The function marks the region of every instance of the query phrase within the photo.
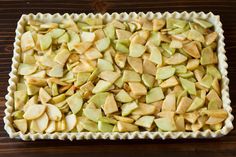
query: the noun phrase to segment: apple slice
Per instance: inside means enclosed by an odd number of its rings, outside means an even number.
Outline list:
[[[81,38],[82,42],[93,42],[95,39],[95,33],[93,32],[83,32],[85,31],[81,32]]]
[[[161,65],[162,65],[162,55],[158,47],[157,47],[153,44],[149,43],[148,45],[148,49],[151,54],[149,58],[149,60],[156,64]]]
[[[63,66],[64,66],[66,62],[70,55],[70,52],[66,49],[61,49],[57,54],[54,59],[57,63]]]
[[[26,84],[27,90],[27,94],[30,95],[34,95],[38,93],[40,88],[40,87],[34,85],[28,84]]]
[[[90,48],[85,52],[85,56],[90,60],[99,59],[97,58],[102,58],[103,55],[95,48]]]
[[[69,43],[67,43],[67,44],[69,51],[71,51],[75,49],[75,45],[79,44],[80,42],[80,38],[79,33],[78,35],[75,31],[71,30],[66,31],[69,33],[66,33],[63,35],[67,34],[68,39],[66,40],[68,41],[64,40]]]
[[[83,128],[91,132],[97,132],[98,131],[98,127],[97,123],[94,122],[89,120],[86,118],[82,119],[78,122],[81,124]]]
[[[70,97],[66,99],[66,101],[68,104],[70,108],[73,113],[74,114],[75,114],[80,111],[81,108],[83,104],[83,100],[79,94],[77,93],[76,93]]]
[[[103,59],[98,59],[97,66],[100,71],[114,71],[114,68],[111,62],[108,61]]]
[[[143,103],[139,103],[138,108],[135,109],[132,113],[132,115],[141,115],[139,116],[145,115],[149,115],[154,114],[155,110],[156,112],[156,107],[153,105]]]
[[[200,55],[196,42],[193,41],[189,43],[184,45],[183,48],[184,51],[191,56],[195,58],[200,58]]]
[[[46,50],[51,46],[52,42],[52,38],[50,34],[44,34],[46,35],[42,35],[38,36],[39,40],[40,47],[42,50]]]
[[[132,101],[133,100],[130,96],[126,91],[122,89],[121,91],[120,89],[120,91],[115,97],[116,100],[120,102],[127,103]]]
[[[207,28],[209,28],[213,26],[214,25],[206,21],[201,19],[195,19],[197,18],[193,19],[193,21],[201,26],[206,29]]]
[[[53,67],[51,67],[53,68],[47,71],[47,75],[51,77],[63,77],[63,66],[59,65]]]
[[[48,116],[51,121],[60,121],[62,117],[62,113],[61,112],[55,105],[47,104],[47,107],[46,112]]]
[[[207,74],[199,81],[199,83],[200,85],[208,89],[211,87],[213,81],[213,77],[211,75]]]
[[[131,90],[132,94],[136,95],[134,96],[139,96],[146,95],[147,94],[147,90],[145,86],[141,83],[137,82],[129,82],[129,86]]]
[[[98,130],[102,132],[112,132],[114,126],[110,124],[100,121],[98,121]]]
[[[93,122],[98,122],[99,118],[103,117],[102,116],[102,112],[101,109],[88,108],[84,108],[86,109],[83,109],[83,114],[90,120],[95,121]]]
[[[44,88],[40,88],[39,91],[39,98],[42,104],[43,103],[48,103],[46,102],[50,101],[51,97],[47,92],[47,91],[44,90]]]
[[[198,68],[200,61],[197,59],[192,59],[188,60],[186,67],[187,69],[192,71],[196,69],[197,68]]]
[[[120,53],[116,53],[114,58],[115,62],[117,65],[118,66],[121,68],[124,68],[126,64],[127,56],[124,54]]]
[[[163,117],[164,118],[159,118],[154,120],[155,124],[156,122],[157,127],[164,131],[175,131],[177,129],[176,126],[176,125],[173,118]]]
[[[142,74],[143,73],[143,69],[142,60],[141,58],[132,57],[128,57],[128,61],[129,65],[133,68],[135,72]]]
[[[191,30],[189,30],[187,37],[189,40],[193,40],[198,41],[204,43],[205,41],[204,36],[199,32],[193,29]]]
[[[156,88],[153,88],[147,93],[146,98],[146,103],[150,103],[164,99],[164,95],[162,89],[159,87],[154,87]]]
[[[183,63],[186,61],[187,61],[188,58],[184,55],[180,53],[175,53],[175,54],[163,61],[166,62],[164,63],[171,65],[175,65]]]
[[[156,19],[156,18],[152,20],[153,26],[153,31],[157,31],[161,29],[165,26],[165,20],[163,19]]]
[[[102,71],[99,75],[98,77],[106,81],[108,81],[112,83],[113,83],[120,77],[120,73],[118,72],[106,71]]]
[[[97,40],[95,43],[97,49],[102,52],[103,51],[104,51],[109,48],[111,42],[109,38],[102,38],[104,39]]]
[[[95,93],[104,92],[108,90],[109,90],[109,89],[112,85],[113,84],[107,81],[99,80],[95,87],[93,88],[92,93]]]
[[[56,122],[54,121],[49,121],[49,123],[47,129],[44,131],[47,133],[51,133],[55,131],[56,131]]]
[[[177,77],[173,76],[171,77],[160,84],[160,87],[163,88],[167,88],[175,86],[179,84],[179,83],[176,78]]]
[[[91,73],[87,72],[79,72],[76,77],[76,81],[74,83],[75,86],[77,87],[82,85],[87,82],[88,78],[90,77]]]
[[[61,44],[64,43],[68,43],[69,45],[68,41],[69,43],[69,38],[70,38],[68,34],[69,33],[65,33],[57,39],[57,43]]]
[[[119,132],[128,132],[139,131],[139,128],[135,125],[129,123],[121,122],[123,121],[118,121],[117,126]]]
[[[117,121],[121,121],[127,123],[133,123],[134,121],[134,119],[127,117],[125,117],[114,115],[114,117]]]
[[[186,113],[182,116],[184,116],[184,119],[193,124],[195,123],[199,116],[199,113],[195,112],[188,112],[190,113]]]
[[[45,113],[38,118],[34,120],[39,130],[39,132],[43,132],[47,129],[49,121],[48,117],[46,113]]]
[[[220,80],[222,78],[221,74],[217,68],[218,67],[216,67],[213,65],[207,65],[206,73],[211,75],[215,78],[219,79]]]
[[[135,43],[131,43],[129,49],[129,56],[134,57],[138,57],[142,56],[145,51],[146,51],[146,47],[140,44]]]
[[[37,65],[26,64],[24,63],[20,63],[18,69],[18,74],[21,75],[29,75],[34,73],[35,71],[36,73],[37,67],[38,69]]]
[[[25,118],[23,119],[30,120],[37,119],[39,117],[45,112],[46,107],[45,105],[35,104],[34,105],[30,105],[25,112],[23,116]]]
[[[54,30],[53,28],[50,32],[51,37],[54,39],[58,38],[64,34],[65,32],[65,30],[64,29],[56,28]]]
[[[167,95],[166,96],[163,102],[162,107],[162,111],[175,111],[176,109],[176,97],[174,93],[171,93]]]
[[[68,131],[68,132],[72,130],[74,127],[75,129],[75,127],[77,123],[77,119],[75,115],[74,114],[70,114],[65,117],[66,125],[66,131]]]
[[[122,113],[121,111],[122,115],[123,116],[127,116],[133,112],[131,111],[134,111],[137,107],[138,109],[138,106],[136,102],[134,101],[130,103],[123,104],[121,107]]]
[[[155,79],[152,75],[146,74],[142,74],[142,80],[146,87],[147,85],[148,88],[152,88],[152,87],[154,83]]]
[[[74,45],[74,49],[75,49],[77,53],[82,54],[92,46],[92,42],[80,42],[82,43],[78,43]]]
[[[157,69],[154,63],[150,61],[148,60],[150,59],[144,59],[143,64],[143,73],[145,73],[155,76],[156,74]]]
[[[141,80],[140,75],[134,71],[128,70],[124,70],[122,80],[124,82],[140,82]]]
[[[108,92],[100,92],[102,93],[97,93],[91,97],[88,101],[88,102],[92,102],[96,104],[96,106],[100,108],[105,102],[106,99],[109,94]]]
[[[110,24],[111,25],[107,25],[103,30],[106,36],[113,40],[115,39],[115,30],[114,26]]]
[[[188,91],[189,95],[190,94],[196,95],[196,91],[195,84],[192,82],[186,79],[180,77],[180,81],[183,88]]]
[[[137,125],[142,127],[149,128],[151,127],[155,117],[153,116],[144,116],[140,118],[134,123]]]
[[[176,113],[180,114],[184,114],[192,103],[192,99],[191,99],[186,96],[185,96],[183,97],[182,97],[177,107],[176,112]]]
[[[128,47],[124,44],[120,42],[116,42],[115,48],[118,52],[128,54],[129,52],[129,51]]]
[[[118,40],[129,39],[132,34],[131,32],[124,30],[120,29],[116,29],[116,35],[118,39]]]
[[[117,104],[114,98],[114,95],[113,94],[109,94],[106,98],[105,102],[102,106],[102,108],[105,114],[108,115],[112,113],[119,111],[118,110]]]
[[[27,120],[25,119],[17,119],[19,120],[15,120],[13,121],[18,130],[20,130],[24,135],[26,133],[27,129]]]
[[[190,112],[198,109],[202,107],[203,107],[204,104],[204,100],[198,97],[195,97],[192,103],[187,110],[187,112]]]
[[[61,121],[56,122],[56,131],[61,132],[66,130],[66,123],[65,118],[62,118]]]
[[[22,91],[15,91],[14,94],[14,109],[16,110],[20,109],[24,106],[26,102],[28,97],[26,91],[24,90],[20,90]]]
[[[21,37],[21,48],[23,52],[31,49],[35,47],[35,44],[33,39],[32,34],[30,31],[26,31],[28,32],[23,33]]]
[[[161,67],[157,69],[156,74],[156,79],[161,79],[162,80],[167,79],[174,75],[175,73],[175,68],[171,66],[163,66],[165,67]]]
[[[185,124],[184,117],[181,115],[177,116],[175,119],[176,127],[178,131],[185,131]]]

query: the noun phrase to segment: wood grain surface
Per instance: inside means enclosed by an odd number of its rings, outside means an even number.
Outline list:
[[[38,1],[34,0],[24,1],[1,0],[0,3],[0,89],[0,150],[0,157],[11,156],[23,157],[34,156],[55,156],[59,157],[82,156],[94,156],[98,157],[103,156],[111,156],[116,157],[127,156],[131,157],[144,156],[163,156],[167,157],[172,156],[183,156],[202,157],[200,156],[217,157],[236,156],[236,129],[224,137],[216,139],[167,140],[137,140],[127,141],[129,140],[117,141],[102,140],[94,141],[48,141],[43,141],[25,142],[18,140],[10,139],[4,129],[4,124],[2,119],[4,115],[5,103],[4,97],[7,92],[8,81],[14,40],[16,24],[22,14],[42,12],[45,13],[74,13],[119,12],[129,12],[133,11],[137,12],[141,11],[145,12],[150,11],[157,12],[172,11],[202,11],[207,12],[211,11],[215,14],[220,14],[223,25],[229,67],[228,69],[230,81],[230,95],[232,102],[233,114],[236,115],[235,109],[236,95],[236,22],[236,1],[220,0],[177,0],[173,1],[167,0],[141,0],[137,1],[129,0],[96,0],[92,1],[82,0],[78,1],[72,0],[61,1],[43,0]]]

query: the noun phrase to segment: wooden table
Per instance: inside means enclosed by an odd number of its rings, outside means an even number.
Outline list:
[[[26,142],[10,139],[3,128],[4,126],[2,119],[4,115],[6,90],[8,85],[8,74],[10,70],[13,46],[16,24],[22,13],[35,13],[39,12],[48,13],[69,13],[110,12],[122,12],[141,11],[145,12],[150,11],[156,12],[173,11],[197,11],[212,12],[221,16],[221,20],[223,24],[227,54],[229,66],[230,90],[231,102],[232,108],[236,109],[236,80],[236,55],[236,1],[220,0],[179,0],[175,1],[159,0],[139,0],[139,2],[134,2],[131,0],[96,0],[92,1],[82,0],[75,2],[75,0],[67,0],[63,2],[59,0],[55,1],[47,1],[42,0],[38,1],[31,0],[27,1],[22,1],[2,0],[0,3],[0,89],[0,140],[0,156],[15,156],[19,157],[48,155],[49,156],[65,156],[69,157],[70,155],[77,156],[107,156],[120,157],[126,155],[131,157],[136,156],[175,156],[200,156],[217,157],[236,156],[236,129],[224,137],[216,139],[168,140],[153,140],[111,141],[107,140],[89,141],[44,141]],[[234,114],[236,114],[235,109]]]

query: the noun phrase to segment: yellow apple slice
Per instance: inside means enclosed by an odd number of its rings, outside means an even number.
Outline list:
[[[27,129],[27,120],[25,119],[17,119],[19,120],[15,120],[13,121],[16,126],[18,130],[20,130],[23,134],[26,133]]]
[[[109,94],[106,98],[105,102],[102,106],[102,108],[105,114],[108,115],[112,113],[119,111],[118,110],[117,104],[114,98],[114,95],[113,94]]]
[[[47,114],[45,113],[43,114],[38,118],[34,120],[40,132],[44,132],[48,126],[48,125],[49,120]]]
[[[55,131],[56,131],[56,122],[54,121],[50,121],[46,130],[44,131],[47,133],[51,133]]]
[[[68,132],[72,130],[74,127],[75,129],[75,127],[77,123],[77,119],[75,115],[73,114],[69,114],[71,115],[67,115],[65,118],[66,124],[66,131],[68,131]]]
[[[26,119],[27,120],[31,120],[39,118],[45,111],[46,107],[45,105],[35,104],[34,105],[30,105],[25,112],[23,116],[25,120]]]
[[[117,126],[119,132],[127,132],[138,131],[139,129],[137,126],[129,123],[121,122],[123,121],[118,121]]]
[[[50,120],[54,121],[58,121],[61,120],[62,116],[62,114],[60,110],[55,105],[47,104],[47,107],[46,112]]]

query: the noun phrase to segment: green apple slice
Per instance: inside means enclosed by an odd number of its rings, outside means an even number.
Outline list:
[[[213,26],[212,24],[204,20],[200,19],[194,19],[193,21],[198,24],[204,28],[209,28]]]
[[[25,112],[23,116],[25,120],[26,119],[27,120],[31,120],[39,118],[45,111],[46,110],[46,106],[45,105],[33,104],[35,105],[30,105]]]
[[[64,29],[56,28],[54,30],[53,28],[50,32],[51,37],[54,39],[58,38],[64,34],[65,32],[65,30]]]
[[[160,51],[159,48],[152,44],[148,44],[148,48],[151,54],[149,58],[149,60],[156,64],[161,65],[162,65],[162,56]]]
[[[60,50],[57,54],[54,59],[57,63],[64,66],[66,62],[70,55],[70,53],[67,49],[64,49]]]
[[[122,91],[121,89],[119,93],[117,93],[117,95],[115,97],[116,100],[120,102],[127,103],[132,101],[133,100],[130,96],[126,91],[122,89]]]
[[[186,79],[182,78],[180,78],[180,81],[183,88],[188,91],[189,95],[190,94],[196,95],[196,88],[194,83]]]
[[[198,97],[195,97],[195,98],[192,103],[187,110],[187,112],[190,112],[196,110],[200,108],[204,105],[204,100]]]
[[[113,83],[120,77],[120,73],[118,72],[106,71],[102,71],[99,75],[98,77],[106,81],[108,81],[112,83]]]
[[[98,121],[98,130],[102,132],[112,132],[114,126],[110,124],[100,121]]]
[[[148,103],[152,103],[156,101],[158,101],[164,99],[164,95],[162,90],[161,87],[156,87],[154,88],[153,88],[147,93],[146,98],[146,102]]]
[[[108,92],[103,92],[101,93],[97,93],[91,97],[88,101],[88,102],[92,102],[96,104],[96,106],[100,108],[105,102],[107,97],[109,94]]]
[[[102,116],[102,112],[101,109],[86,108],[84,109],[83,110],[83,114],[90,120],[95,121],[93,122],[98,122],[99,118],[103,117]]]
[[[104,92],[108,90],[109,90],[109,89],[112,85],[113,84],[107,81],[101,80],[100,79],[94,88],[93,87],[92,93],[95,93]]]
[[[164,118],[159,118],[154,120],[155,124],[156,122],[157,127],[164,131],[175,131],[177,129],[176,126],[176,125],[173,118],[163,117]]]
[[[133,112],[131,111],[134,111],[137,107],[138,109],[138,106],[136,102],[134,101],[130,103],[126,103],[121,106],[122,113],[121,111],[122,116],[127,116]]]
[[[131,43],[129,49],[129,56],[134,57],[138,57],[142,56],[145,51],[146,51],[146,47],[140,44],[135,43]]]
[[[60,44],[64,43],[68,43],[70,38],[68,34],[69,33],[65,33],[57,39],[57,42]]]
[[[124,70],[122,80],[124,82],[140,82],[141,80],[140,75],[134,71],[126,70]]]
[[[161,67],[157,69],[156,75],[156,79],[163,79],[161,80],[169,78],[175,74],[175,68],[171,66],[163,66],[165,67]]]
[[[126,45],[121,43],[122,42],[117,42],[115,46],[115,49],[119,52],[127,54],[129,53],[129,49]]]
[[[152,87],[154,83],[155,79],[152,75],[148,74],[142,74],[142,80],[146,87],[147,85],[148,88],[152,88]]]
[[[91,74],[92,73],[84,72],[79,72],[77,75],[76,80],[74,84],[76,85],[74,86],[80,86],[84,84],[85,82],[86,84],[86,82],[90,76]]]
[[[85,56],[90,60],[99,59],[97,58],[102,58],[103,55],[95,48],[90,48],[85,52]]]
[[[142,60],[141,58],[133,57],[128,57],[128,61],[129,65],[133,68],[135,72],[142,74],[143,73],[143,69]]]
[[[89,120],[86,118],[84,119],[83,119],[80,121],[79,122],[82,126],[83,128],[91,132],[97,132],[98,131],[98,127],[97,123],[93,122],[94,121]]]
[[[126,64],[127,56],[124,54],[120,53],[116,53],[114,58],[115,62],[117,65],[118,66],[121,68],[124,68]]]
[[[114,71],[114,67],[113,67],[112,63],[109,62],[109,61],[102,59],[98,59],[97,66],[100,71]]]
[[[140,118],[134,123],[137,125],[142,127],[149,128],[151,127],[155,117],[153,116],[144,116]]]

